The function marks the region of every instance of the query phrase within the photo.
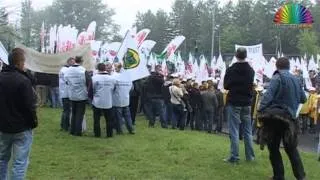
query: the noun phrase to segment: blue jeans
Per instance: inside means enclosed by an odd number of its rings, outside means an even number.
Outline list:
[[[168,124],[170,124],[172,121],[172,103],[170,102],[166,102],[164,105],[163,109],[164,108],[163,112],[164,110],[163,114],[164,112],[164,121]]]
[[[122,119],[124,119],[125,120],[127,129],[130,133],[133,132],[133,128],[132,121],[131,117],[130,110],[129,106],[125,106],[127,107],[115,107],[115,114],[117,123],[121,126],[117,128],[120,128],[120,132],[122,132],[121,127],[122,123]]]
[[[160,117],[161,125],[163,128],[167,128],[167,122],[165,121],[164,114],[163,109],[164,111],[164,100],[160,99],[149,99],[145,102],[145,106],[146,116],[149,121],[149,125],[150,127],[154,127],[156,119],[156,116],[159,115]]]
[[[57,108],[61,106],[60,104],[59,91],[59,87],[52,87],[50,88],[50,92],[51,98],[52,108]]]
[[[14,134],[9,134],[0,132],[0,179],[2,180],[6,180],[8,177],[8,164],[11,158],[12,155],[13,157],[12,162],[11,175],[10,179],[13,180],[23,180],[25,177],[26,172],[28,164],[29,154],[29,153],[31,149],[32,141],[33,139],[32,130],[28,130],[23,132]]]
[[[183,105],[179,104],[174,104],[172,105],[173,115],[172,128],[176,129],[175,128],[179,127],[180,130],[184,130],[186,122],[186,117],[187,113],[184,109]]]
[[[251,107],[250,106],[242,107],[238,107],[230,105],[229,105],[227,109],[228,113],[228,120],[229,130],[231,145],[231,153],[230,160],[233,161],[238,161],[239,159],[239,130],[241,122],[243,125],[243,133],[244,137],[245,149],[246,160],[250,161],[255,159],[253,158],[255,158],[253,147],[252,127],[250,111],[251,111]]]

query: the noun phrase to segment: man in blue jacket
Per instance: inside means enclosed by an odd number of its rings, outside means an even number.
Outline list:
[[[272,180],[284,180],[284,168],[281,155],[280,150],[279,151],[281,141],[283,141],[284,147],[287,154],[290,160],[294,174],[297,180],[303,180],[306,176],[302,162],[299,153],[297,149],[297,124],[296,115],[299,105],[299,104],[303,104],[306,100],[306,96],[300,83],[298,78],[293,75],[289,72],[290,66],[289,60],[286,58],[280,58],[276,63],[277,70],[272,78],[269,86],[266,92],[263,96],[258,112],[263,114],[266,110],[266,109],[271,107],[280,106],[287,110],[288,118],[283,118],[280,120],[274,118],[270,118],[262,124],[267,128],[267,140],[268,148],[271,156],[269,156],[273,170],[273,175]],[[294,132],[287,133],[291,127],[290,124],[293,124],[294,128]]]
[[[24,179],[28,164],[28,160],[33,138],[32,129],[37,128],[36,103],[36,96],[35,91],[32,86],[32,81],[24,70],[25,58],[23,50],[16,47],[9,56],[9,66],[6,66],[0,74],[0,107],[1,111],[0,116],[0,180],[6,180],[7,178],[8,164],[12,156],[11,177],[9,178],[15,180],[18,179]]]

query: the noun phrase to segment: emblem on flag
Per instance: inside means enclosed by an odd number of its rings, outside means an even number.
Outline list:
[[[138,65],[139,67],[140,62],[140,58],[138,52],[133,49],[128,48],[128,50],[124,60],[124,69],[132,69],[137,67]]]

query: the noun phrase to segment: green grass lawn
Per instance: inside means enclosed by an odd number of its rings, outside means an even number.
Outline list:
[[[128,135],[116,136],[112,139],[102,138],[98,139],[93,137],[92,128],[92,110],[87,108],[86,118],[89,129],[85,137],[73,137],[66,133],[59,130],[60,116],[61,111],[43,108],[39,110],[39,126],[35,131],[34,141],[31,155],[27,178],[33,180],[81,180],[90,179],[113,180],[150,179],[165,180],[169,179],[176,180],[184,179],[215,180],[264,180],[271,176],[271,168],[268,159],[267,151],[260,151],[256,145],[256,161],[251,163],[243,161],[244,153],[243,143],[241,146],[241,155],[242,159],[239,165],[231,165],[221,161],[229,155],[229,140],[226,136],[211,135],[200,132],[169,130],[159,128],[149,129],[144,118],[140,117],[137,124],[136,131],[136,135]],[[309,180],[320,180],[320,163],[316,161],[316,154],[302,153],[304,163]],[[287,179],[293,180],[291,167],[286,156],[284,155],[286,173]]]

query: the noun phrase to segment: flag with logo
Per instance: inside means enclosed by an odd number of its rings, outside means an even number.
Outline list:
[[[124,76],[122,76],[128,78],[132,81],[136,80],[141,79],[149,75],[149,72],[147,68],[147,62],[145,58],[140,59],[140,55],[139,54],[137,40],[136,42],[135,38],[130,35],[130,31],[128,31],[122,44],[120,48],[121,52],[120,51],[120,55],[118,51],[117,58],[118,56],[119,60],[123,59]]]

